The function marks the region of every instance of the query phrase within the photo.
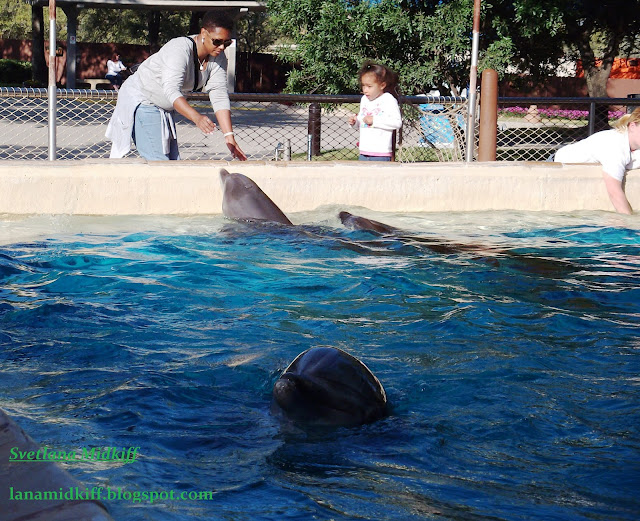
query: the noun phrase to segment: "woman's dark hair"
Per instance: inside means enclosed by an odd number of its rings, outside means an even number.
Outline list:
[[[231,32],[233,29],[234,21],[226,12],[222,11],[212,11],[207,12],[202,19],[201,26],[207,30],[213,30],[217,28],[225,29]]]
[[[384,91],[392,94],[395,98],[399,97],[398,87],[399,77],[397,73],[385,66],[371,61],[366,61],[363,65],[359,72],[359,80],[361,81],[364,74],[369,73],[374,73],[379,83],[385,83],[385,87]]]

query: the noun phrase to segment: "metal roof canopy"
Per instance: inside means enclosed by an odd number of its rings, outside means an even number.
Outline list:
[[[150,10],[184,11],[229,10],[243,9],[244,10],[266,10],[266,1],[250,0],[234,0],[230,1],[210,0],[83,0],[79,1],[75,0],[56,0],[56,5],[61,8],[66,7],[74,7],[79,9],[86,8],[110,8]],[[27,0],[28,4],[46,6],[49,4],[48,0]]]

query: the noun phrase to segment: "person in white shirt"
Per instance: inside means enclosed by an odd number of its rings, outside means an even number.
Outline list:
[[[230,103],[227,88],[227,60],[223,50],[233,43],[230,38],[233,22],[226,14],[218,11],[210,11],[203,17],[199,34],[171,39],[157,52],[140,64],[135,73],[125,81],[119,91],[118,100],[105,135],[112,142],[110,158],[121,158],[130,151],[132,137],[140,155],[149,160],[180,160],[175,123],[173,119],[174,111],[189,119],[205,134],[212,134],[216,129],[216,124],[206,115],[199,112],[186,101],[185,93],[200,90],[207,92],[217,120],[228,148],[234,158],[246,161],[246,156],[236,142],[231,121]]]
[[[640,106],[630,114],[626,114],[612,124],[614,129],[597,132],[587,138],[559,149],[554,156],[554,161],[564,163],[598,163],[602,164],[604,182],[610,199],[617,212],[625,214],[633,214],[632,209],[623,188],[623,180],[626,174],[626,170],[640,168]]]
[[[110,81],[115,90],[118,90],[120,85],[124,82],[122,77],[121,72],[127,69],[122,62],[118,53],[116,52],[114,55],[112,61],[111,59],[107,61],[107,67],[108,71],[105,77]]]
[[[397,91],[398,77],[396,73],[382,65],[371,62],[366,62],[358,73],[363,94],[361,99],[359,114],[352,114],[349,118],[349,125],[360,127],[359,146],[359,159],[365,161],[391,161],[393,152],[392,143],[393,131],[399,129],[402,124],[402,120],[397,100]]]

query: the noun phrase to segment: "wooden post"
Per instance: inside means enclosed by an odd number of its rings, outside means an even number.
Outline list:
[[[485,69],[482,74],[481,84],[480,111],[479,145],[478,154],[478,161],[496,161],[497,132],[497,109],[498,87],[498,75],[496,71],[492,69]]]

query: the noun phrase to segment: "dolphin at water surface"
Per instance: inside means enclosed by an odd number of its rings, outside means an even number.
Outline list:
[[[355,230],[362,230],[373,231],[384,234],[389,234],[401,231],[392,226],[364,217],[352,214],[346,211],[341,211],[338,216],[345,227]]]
[[[387,415],[387,397],[382,385],[365,364],[351,355],[339,349],[330,347],[319,347],[310,349],[298,355],[282,374],[273,387],[273,410],[296,422],[319,425],[338,426],[353,426],[370,423]]]
[[[223,194],[222,209],[224,216],[236,220],[273,222],[288,225],[293,224],[280,209],[260,188],[253,180],[240,173],[231,173],[221,168],[220,172]]]

